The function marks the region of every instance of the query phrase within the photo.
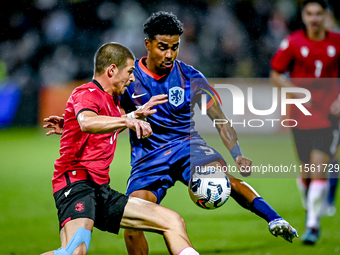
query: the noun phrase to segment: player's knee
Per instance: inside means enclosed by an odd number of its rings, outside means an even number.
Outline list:
[[[87,253],[87,248],[85,244],[86,243],[83,243],[81,244],[76,248],[72,254],[73,255],[86,255]]]
[[[82,227],[79,227],[72,237],[65,248],[61,248],[57,250],[54,251],[54,255],[82,255],[87,254],[91,240],[91,231],[88,230]]]
[[[186,225],[184,220],[177,212],[171,211],[171,212],[167,217],[167,229],[175,231],[185,231],[186,229]]]

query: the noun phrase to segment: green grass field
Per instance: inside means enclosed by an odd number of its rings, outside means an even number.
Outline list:
[[[58,156],[59,136],[46,137],[41,130],[26,128],[15,128],[0,131],[0,255],[37,254],[60,247],[57,216],[52,195],[51,179],[53,172],[53,163]],[[221,208],[210,211],[199,208],[191,202],[186,187],[178,182],[168,193],[162,204],[179,212],[186,221],[189,235],[195,248],[202,254],[251,254],[255,255],[300,254],[338,254],[340,245],[340,219],[339,215],[340,207],[340,194],[337,198],[337,207],[338,213],[334,217],[322,219],[322,236],[319,242],[313,247],[304,247],[298,238],[291,244],[280,238],[273,237],[269,232],[265,221],[239,206],[231,199]],[[303,235],[304,225],[304,212],[301,206],[294,178],[246,178],[247,182],[253,186],[276,210],[298,230],[299,234]],[[239,138],[244,154],[253,159],[254,165],[262,163],[277,165],[296,164],[290,135],[241,135]],[[119,138],[115,158],[111,168],[111,186],[121,192],[125,192],[126,182],[130,172],[128,135],[122,134]],[[91,243],[89,254],[126,254],[122,230],[118,236],[94,230]],[[150,248],[150,254],[168,254],[161,236],[151,233],[147,235]],[[225,155],[228,162],[232,162],[229,154],[217,137],[209,137],[209,144]]]

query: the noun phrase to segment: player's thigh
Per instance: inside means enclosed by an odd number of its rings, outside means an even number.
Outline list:
[[[157,198],[155,194],[151,191],[147,190],[137,190],[133,192],[128,196],[132,197],[136,197],[139,198],[155,203],[157,203]]]
[[[104,184],[97,187],[96,192],[96,210],[95,221],[94,226],[102,231],[106,231],[111,233],[118,234],[120,227],[120,222],[124,212],[127,203],[129,198],[125,195],[112,189],[108,184]]]
[[[338,140],[338,131],[331,128],[325,128],[323,129],[315,130],[312,149],[310,159],[310,174],[312,179],[326,178],[328,169],[327,165],[330,161],[331,157],[336,151],[336,147]]]
[[[183,220],[179,214],[169,209],[151,202],[138,198],[134,197],[130,197],[126,205],[121,222],[121,227],[131,229],[141,230],[162,233],[172,227],[175,227],[176,224],[183,224]]]
[[[300,161],[305,162],[309,162],[310,160],[310,155],[313,148],[313,139],[315,139],[313,130],[308,130],[292,129],[292,132],[296,149],[298,156]]]
[[[85,218],[95,220],[96,204],[96,198],[94,184],[90,182],[86,181],[79,181],[68,185],[64,188],[54,194],[54,198],[56,203],[56,207],[58,210],[59,225],[61,230],[69,221],[81,218]]]
[[[184,171],[182,175],[183,175],[183,179],[187,181],[188,183],[191,176],[194,172],[195,172],[210,166],[216,167],[222,171],[226,172],[227,167],[226,169],[227,164],[221,155],[214,149],[204,144],[197,143],[191,144],[190,145],[190,154],[188,154],[188,162],[185,166],[186,169]]]

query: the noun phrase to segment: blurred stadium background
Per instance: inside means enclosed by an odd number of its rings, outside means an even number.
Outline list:
[[[108,41],[117,41],[130,47],[138,58],[146,54],[143,42],[142,24],[151,13],[162,10],[174,12],[184,24],[184,33],[181,38],[179,59],[201,71],[213,83],[236,82],[245,88],[249,86],[255,87],[262,93],[258,104],[271,102],[271,86],[268,80],[270,58],[286,35],[302,26],[299,7],[300,0],[197,0],[185,1],[119,0],[115,1],[67,0],[18,0],[7,2],[1,11],[0,50],[0,249],[0,255],[37,254],[60,247],[56,212],[52,195],[51,181],[54,161],[58,156],[59,136],[46,137],[41,129],[41,118],[50,114],[62,114],[66,100],[73,88],[92,77],[94,53],[99,46]],[[271,236],[264,221],[241,208],[232,199],[220,209],[213,211],[206,211],[195,206],[191,201],[184,186],[178,183],[169,193],[163,204],[176,210],[186,219],[189,234],[195,247],[203,254],[302,254],[339,254],[339,238],[340,218],[338,214],[331,218],[323,218],[322,240],[314,247],[303,247],[297,239],[292,245]],[[297,164],[290,135],[286,129],[278,128],[260,132],[254,129],[240,129],[236,126],[244,153],[258,163],[271,164]],[[248,180],[266,200],[302,234],[304,222],[304,216],[293,178],[252,178]],[[111,172],[112,186],[121,192],[125,192],[126,182],[130,172],[128,136],[125,131],[118,140],[118,148]],[[126,254],[122,233],[115,236],[95,230],[91,244],[90,254]],[[225,155],[228,162],[233,161],[216,134],[212,135],[204,128],[206,119],[198,118],[198,126],[204,132],[209,144]],[[328,22],[330,29],[337,30],[340,16],[340,1],[329,0],[331,10]],[[167,254],[162,238],[154,234],[148,234],[151,254]],[[224,104],[224,111],[231,118],[230,104]],[[336,207],[340,210],[338,197]]]

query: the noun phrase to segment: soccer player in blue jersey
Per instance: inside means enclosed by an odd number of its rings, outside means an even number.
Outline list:
[[[134,117],[134,111],[141,108],[153,96],[167,93],[169,102],[157,106],[157,112],[147,117],[147,121],[152,127],[153,135],[146,139],[137,139],[136,134],[130,131],[130,140],[132,149],[131,156],[132,171],[128,183],[127,194],[156,203],[160,203],[166,194],[167,189],[173,186],[176,181],[180,181],[186,185],[189,183],[191,167],[195,165],[221,167],[227,165],[222,156],[212,148],[207,146],[205,141],[194,128],[193,116],[193,108],[196,103],[200,106],[201,94],[206,92],[207,102],[207,114],[212,119],[226,119],[218,104],[214,104],[214,99],[204,90],[208,90],[208,83],[202,73],[180,61],[176,60],[180,44],[180,36],[183,31],[182,24],[173,13],[159,12],[151,15],[144,25],[145,45],[148,55],[135,62],[135,82],[131,84],[121,98],[121,105],[130,117]],[[269,229],[275,236],[280,235],[290,242],[297,234],[295,230],[273,210],[267,202],[262,198],[246,183],[228,174],[232,187],[231,195],[239,204],[255,213],[269,222]],[[243,171],[251,167],[251,160],[243,156],[240,148],[235,130],[230,125],[216,125],[223,142],[230,152],[243,175],[251,174]],[[129,254],[147,254],[148,246],[142,231],[125,230],[125,239]]]
[[[212,148],[207,146],[205,141],[194,128],[194,123],[192,119],[194,107],[197,103],[201,107],[201,95],[206,93],[207,103],[207,114],[212,119],[227,119],[218,105],[210,95],[214,92],[208,87],[208,83],[203,74],[192,67],[176,59],[179,50],[180,38],[183,28],[181,23],[173,13],[159,12],[151,15],[144,25],[145,45],[148,55],[135,62],[135,82],[130,84],[127,90],[121,98],[121,105],[129,118],[139,118],[144,105],[155,95],[168,94],[168,102],[154,108],[158,111],[147,117],[146,121],[152,126],[153,136],[138,140],[134,132],[130,132],[130,140],[132,149],[131,156],[132,171],[128,181],[127,194],[134,197],[138,197],[159,204],[166,194],[167,189],[173,186],[176,181],[180,181],[187,186],[190,179],[190,172],[193,165],[222,167],[227,165],[222,156]],[[269,231],[276,236],[281,236],[290,243],[297,236],[297,232],[289,223],[279,216],[275,210],[246,183],[228,174],[232,188],[231,195],[241,206],[253,212],[264,219],[269,223]],[[249,175],[251,167],[252,161],[243,156],[235,130],[229,125],[216,125],[221,139],[232,155],[243,176]],[[148,244],[142,231],[127,230],[124,235],[129,254],[148,254]]]

